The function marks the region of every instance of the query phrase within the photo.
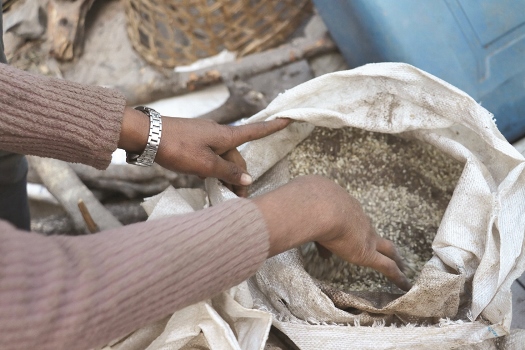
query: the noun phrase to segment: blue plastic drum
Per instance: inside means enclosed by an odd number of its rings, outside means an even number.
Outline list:
[[[510,142],[525,136],[525,0],[331,0],[314,0],[315,5],[348,64],[353,67],[373,62],[406,62],[439,77],[466,92],[494,115],[499,129]]]

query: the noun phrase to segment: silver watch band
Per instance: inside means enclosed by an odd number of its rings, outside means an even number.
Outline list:
[[[159,146],[161,137],[162,127],[162,121],[161,116],[158,112],[151,108],[142,106],[135,107],[135,109],[140,111],[149,116],[150,123],[150,127],[148,139],[146,147],[144,151],[140,155],[126,152],[126,159],[127,163],[135,165],[144,166],[151,166],[154,162]]]

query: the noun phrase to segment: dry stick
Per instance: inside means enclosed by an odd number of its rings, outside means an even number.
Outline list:
[[[271,70],[296,61],[336,50],[336,46],[330,38],[327,37],[319,39],[299,38],[287,44],[259,53],[246,56],[231,63],[226,63],[210,68],[205,68],[187,73],[180,73],[179,86],[192,91],[199,88],[220,82],[224,78],[232,79],[239,78],[241,79]]]
[[[320,39],[314,38],[298,38],[287,44],[259,53],[246,56],[235,61],[197,70],[192,72],[170,72],[166,71],[167,79],[160,81],[155,81],[150,84],[143,84],[124,86],[114,86],[123,92],[127,99],[129,105],[135,105],[148,103],[157,99],[180,95],[218,83],[222,81],[242,79],[271,70],[302,59],[306,59],[338,50],[331,38],[325,37]]]
[[[169,180],[176,180],[181,175],[170,171],[156,164],[150,167],[139,167],[126,164],[116,164],[112,163],[104,170],[99,170],[87,165],[81,164],[68,164],[82,180],[100,179],[111,180],[111,179],[125,181],[140,183],[161,178],[165,178]]]
[[[2,3],[2,8],[3,12],[6,12],[9,8],[10,6],[14,4],[16,0],[3,0]]]
[[[83,199],[89,211],[95,219],[96,223],[100,230],[104,230],[122,226],[122,225],[95,197],[91,191],[86,187],[67,163],[58,160],[31,156],[28,158],[31,165],[37,172],[44,185],[55,197],[64,209],[71,217],[77,230],[87,232],[87,228],[83,217],[77,207],[79,199]]]
[[[157,164],[150,167],[140,167],[124,164],[110,164],[106,170],[98,170],[86,165],[80,164],[70,164],[70,166],[84,183],[90,188],[105,189],[114,192],[122,193],[129,198],[135,198],[153,195],[163,191],[170,185],[176,188],[197,188],[203,186],[203,181],[196,176],[177,173],[166,169]]]
[[[94,0],[50,0],[48,4],[48,26],[47,35],[51,42],[51,52],[53,56],[60,60],[72,60],[76,57],[80,56],[83,47],[85,24],[85,18],[88,11],[94,2]]]
[[[78,207],[83,218],[89,231],[93,233],[99,232],[99,228],[98,226],[92,217],[90,213],[83,200],[79,199],[78,203]]]
[[[229,98],[219,107],[203,115],[199,116],[199,118],[213,120],[220,124],[228,124],[249,116],[253,115],[265,108],[268,104],[262,93],[255,90],[247,83],[240,81],[227,81],[226,84],[229,91]]]
[[[113,179],[98,179],[94,178],[86,181],[84,178],[83,181],[89,188],[103,191],[103,194],[110,196],[115,193],[123,194],[128,199],[149,197],[150,196],[155,195],[163,191],[171,185],[169,181],[165,179],[157,179],[142,183],[135,183]]]
[[[99,170],[83,164],[79,164],[67,163],[71,168],[87,187],[91,189],[98,189],[111,192],[112,193],[116,192],[124,194],[128,198],[141,198],[159,193],[171,185],[177,188],[198,188],[203,186],[203,181],[196,176],[176,173],[163,168],[159,165],[155,164],[150,167],[139,167],[122,164],[110,164],[106,170]],[[43,183],[34,169],[30,166],[27,178],[30,183],[42,184]]]
[[[67,213],[60,213],[47,216],[32,218],[32,222],[31,224],[34,231],[49,235],[50,234],[81,234],[85,231],[76,231],[73,221]],[[126,202],[109,203],[104,206],[121,222],[126,225],[147,220],[147,215],[143,208],[139,206],[139,201],[124,201]]]

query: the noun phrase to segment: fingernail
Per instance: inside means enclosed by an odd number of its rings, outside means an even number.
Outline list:
[[[252,177],[249,175],[245,173],[244,172],[241,176],[240,181],[241,185],[246,186],[251,185],[253,181]]]

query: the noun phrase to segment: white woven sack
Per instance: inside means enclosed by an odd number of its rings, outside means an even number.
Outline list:
[[[418,288],[417,284],[407,294],[387,305],[386,309],[409,305],[416,307],[423,301],[436,301],[433,310],[466,295],[472,300],[469,319],[451,322],[445,318],[437,325],[424,326],[385,327],[378,323],[373,327],[359,326],[359,317],[340,310],[320,291],[301,265],[296,249],[268,260],[250,282],[251,291],[258,307],[274,314],[274,325],[286,334],[302,349],[339,349],[348,348],[371,349],[445,349],[478,343],[508,334],[511,320],[511,283],[525,271],[524,241],[525,225],[525,159],[499,132],[490,114],[465,93],[445,82],[410,65],[397,63],[368,64],[353,70],[327,74],[298,86],[280,95],[264,110],[249,119],[248,123],[284,117],[308,123],[294,123],[282,131],[263,139],[246,144],[240,152],[246,160],[249,173],[255,178],[255,194],[266,192],[288,181],[282,159],[317,126],[336,128],[350,126],[377,132],[397,134],[431,144],[466,165],[442,221],[433,244],[435,256],[427,263],[422,274],[426,274],[428,283],[434,283],[431,288]],[[206,179],[207,192],[212,205],[236,197],[215,179]]]
[[[271,315],[266,312],[254,309],[253,301],[246,281],[208,300],[202,301],[181,309],[167,318],[141,328],[121,339],[117,340],[106,346],[103,350],[176,350],[180,349],[241,350],[263,350],[268,336],[271,324]],[[148,221],[169,216],[183,214],[203,209],[206,205],[206,195],[202,189],[175,189],[169,186],[165,191],[145,201],[142,205],[149,216]]]

